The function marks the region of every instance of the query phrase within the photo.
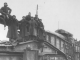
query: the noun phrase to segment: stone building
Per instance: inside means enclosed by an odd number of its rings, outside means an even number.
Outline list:
[[[74,47],[75,51],[75,53],[74,51],[75,55],[75,60],[80,60],[80,41],[75,41],[75,46],[74,44],[75,48]]]
[[[32,17],[28,17],[32,19],[27,21],[27,20],[20,21],[20,27],[19,25],[20,31],[18,32],[19,36],[18,36],[19,38],[15,40],[16,39],[10,39],[13,41],[4,42],[0,43],[0,59],[3,60],[77,60],[75,59],[79,60],[80,56],[79,58],[80,54],[79,56],[79,50],[77,53],[77,50],[75,50],[76,45],[78,47],[79,45],[78,46],[76,42],[75,44],[75,39],[74,39],[72,34],[66,31],[61,29],[57,30],[55,31],[57,32],[52,33],[44,30],[44,27],[42,22],[41,19],[37,18],[37,20],[35,17],[35,19]],[[24,24],[25,22],[25,26]],[[78,49],[80,48],[76,48]],[[76,56],[75,54],[76,52]]]
[[[69,43],[64,36],[60,34],[55,32],[56,33],[50,33],[52,32],[45,31],[45,36],[42,40],[42,38],[40,39],[41,38],[35,39],[34,38],[36,37],[32,37],[32,41],[31,38],[28,40],[24,42],[24,41],[17,43],[16,42],[11,44],[12,43],[7,42],[1,43],[0,46],[0,52],[1,56],[0,54],[1,59],[0,57],[1,60],[7,60],[5,59],[10,60],[73,60],[74,58],[73,45],[70,41]]]

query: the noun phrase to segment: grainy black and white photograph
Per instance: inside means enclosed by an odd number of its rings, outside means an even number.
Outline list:
[[[0,60],[80,60],[80,0],[0,0]]]

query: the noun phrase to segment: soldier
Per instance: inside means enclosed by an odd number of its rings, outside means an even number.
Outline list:
[[[14,15],[10,17],[10,24],[8,26],[8,32],[7,36],[11,42],[16,41],[18,38],[18,31],[17,33],[18,27],[18,20],[17,20],[15,15]]]
[[[38,37],[42,39],[44,39],[44,35],[45,31],[44,30],[44,26],[41,19],[39,19],[38,22],[38,35],[39,33]]]
[[[34,19],[36,20],[37,24],[37,29],[38,37],[43,39],[44,31],[44,26],[41,19],[38,18],[38,15],[35,15]]]
[[[38,17],[38,15],[35,15],[34,19],[36,20],[40,19]]]
[[[35,21],[33,16],[29,22],[30,23],[29,32],[30,30],[30,35],[31,39],[37,39],[37,24],[36,19]]]
[[[43,30],[44,30],[44,26],[41,19],[38,20],[39,24],[39,27]]]
[[[31,14],[30,11],[26,17],[26,20],[29,21],[31,20]]]
[[[10,15],[12,10],[9,8],[7,3],[5,2],[3,7],[1,9],[1,13],[4,19],[7,18],[9,18]]]
[[[0,17],[0,24],[1,22],[4,26],[5,27],[6,27],[8,20],[7,19],[9,18],[11,11],[12,10],[8,7],[6,6],[8,6],[6,2],[5,2],[3,7],[0,9],[0,13],[2,14]],[[6,19],[6,20],[5,21],[5,19]]]
[[[20,32],[20,36],[23,40],[24,41],[26,40],[24,39],[28,36],[29,32],[29,28],[27,27],[29,27],[28,23],[30,22],[27,21],[25,16],[23,16],[21,21],[20,22],[19,26]]]

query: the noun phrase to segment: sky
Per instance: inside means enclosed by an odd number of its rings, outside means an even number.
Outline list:
[[[0,8],[3,6],[4,2],[7,2],[9,7],[13,10],[12,11],[11,15],[16,15],[17,19],[20,20],[22,19],[22,16],[25,16],[29,13],[27,12],[31,12],[31,15],[34,16],[35,16],[36,12],[36,8],[38,3],[38,15],[41,20],[42,18],[43,25],[44,23],[45,30],[53,32],[55,32],[55,30],[59,29],[63,29],[71,33],[72,33],[74,38],[80,40],[80,0],[0,0]],[[7,26],[5,30],[4,31],[4,26],[0,24],[0,40],[8,40],[8,38],[6,37],[8,29]]]

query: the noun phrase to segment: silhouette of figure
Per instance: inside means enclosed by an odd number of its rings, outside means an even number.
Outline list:
[[[35,21],[33,17],[32,17],[29,23],[30,23],[30,34],[36,36],[37,36],[37,30],[36,32],[37,28],[36,30],[37,24],[36,19]]]
[[[0,13],[2,14],[0,17],[0,23],[4,25],[5,27],[8,21],[7,19],[8,19],[12,10],[9,8],[7,3],[5,2],[3,7],[0,9]]]
[[[38,18],[38,14],[37,16],[36,14],[34,19],[36,20],[37,24],[37,36],[41,39],[42,38],[43,39],[44,34],[45,30],[44,32],[44,26],[41,19]]]
[[[3,7],[1,9],[1,13],[4,18],[4,19],[9,18],[10,15],[12,10],[9,8],[7,3],[5,2]]]
[[[29,35],[29,22],[27,21],[25,16],[23,16],[21,21],[20,22],[19,26],[20,32],[20,36],[21,36],[24,41],[25,39],[25,37]]]
[[[10,41],[16,40],[18,37],[18,31],[17,33],[18,27],[18,20],[17,20],[15,15],[14,15],[10,17],[10,21],[8,22],[10,22],[8,26],[8,30],[7,37],[8,37]]]
[[[31,13],[29,12],[27,16],[24,18],[29,21],[31,20]]]

